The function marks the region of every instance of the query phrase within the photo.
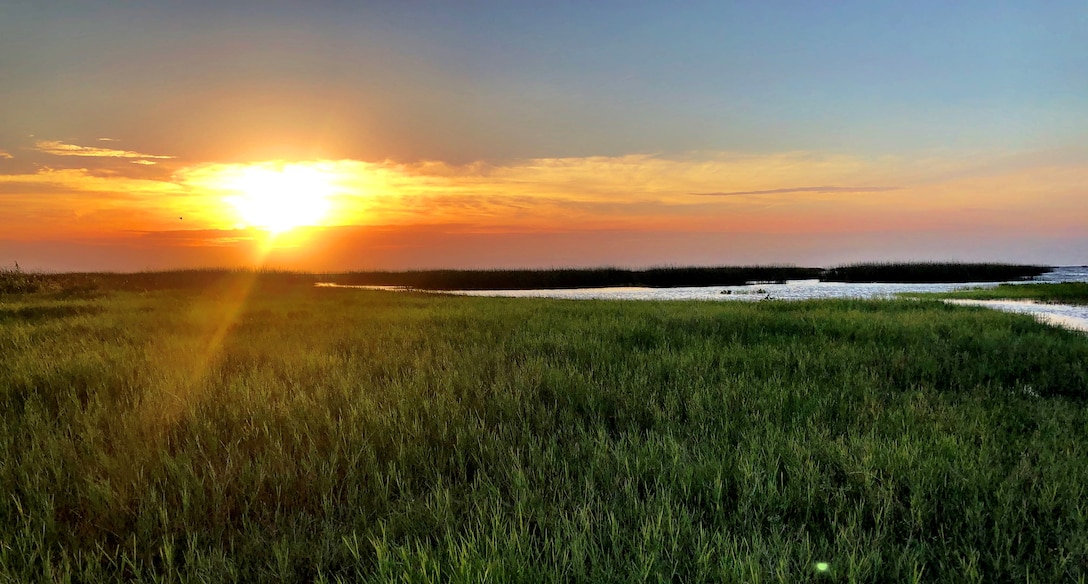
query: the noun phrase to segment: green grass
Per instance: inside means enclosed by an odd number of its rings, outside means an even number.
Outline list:
[[[0,266],[0,296],[11,295],[18,295],[45,291],[51,288],[49,279],[45,276],[36,273],[23,271],[17,263],[12,267]]]
[[[712,303],[652,303],[471,298],[250,284],[245,273],[202,287],[70,297],[44,293],[3,296],[0,306],[0,581],[295,581],[774,582],[1005,581],[1084,582],[1088,573],[1088,339],[1020,316],[924,301]]]
[[[1080,282],[1060,283],[1014,284],[1002,284],[994,288],[964,290],[945,293],[921,294],[907,294],[914,297],[971,299],[980,300],[1002,299],[1019,300],[1034,300],[1042,302],[1072,304],[1088,304],[1088,283]]]

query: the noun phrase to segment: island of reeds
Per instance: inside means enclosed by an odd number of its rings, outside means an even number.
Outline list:
[[[6,270],[0,281],[0,582],[507,582],[839,582],[1080,582],[1088,577],[1088,337],[1015,315],[925,300],[770,302],[626,302],[483,298],[314,287],[315,275],[240,271],[126,274],[38,275]]]
[[[989,263],[866,263],[827,268],[784,266],[698,267],[668,267],[639,270],[615,268],[520,270],[429,270],[398,272],[355,272],[327,275],[328,282],[347,285],[397,286],[425,290],[484,290],[625,287],[670,287],[733,286],[758,283],[782,283],[789,280],[817,279],[835,282],[900,282],[904,283],[993,282],[1030,279],[1052,270],[1046,266]]]
[[[917,262],[915,263],[863,263],[840,266],[827,269],[820,274],[820,280],[835,282],[876,283],[954,283],[979,282],[999,282],[1025,280],[1050,272],[1052,268],[1045,266],[992,263],[961,263]]]
[[[792,280],[819,278],[822,269],[787,266],[745,266],[741,267],[669,267],[640,270],[613,268],[521,270],[430,270],[399,272],[356,272],[335,275],[331,280],[338,284],[396,286],[432,290],[484,290],[590,288],[613,287],[679,287],[743,285],[754,282],[781,282]]]

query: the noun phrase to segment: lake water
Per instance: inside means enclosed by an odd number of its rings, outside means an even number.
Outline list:
[[[444,293],[471,296],[530,298],[637,300],[684,300],[729,301],[793,300],[852,298],[862,299],[891,298],[903,292],[945,292],[968,288],[996,286],[1002,282],[985,282],[942,284],[854,283],[823,282],[816,280],[795,280],[780,284],[759,284],[736,286],[657,288],[630,287],[532,290],[487,290],[449,291]],[[1008,311],[1031,314],[1041,321],[1069,328],[1088,331],[1088,307],[1024,302],[992,301],[972,301],[972,304]],[[1014,284],[1036,282],[1088,282],[1088,266],[1060,267],[1029,282],[1010,282]],[[388,287],[358,286],[370,289],[398,289]]]

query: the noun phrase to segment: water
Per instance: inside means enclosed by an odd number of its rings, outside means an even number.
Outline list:
[[[901,293],[912,292],[947,292],[966,288],[995,287],[1002,282],[987,282],[940,284],[864,283],[823,282],[816,280],[795,280],[780,284],[759,284],[736,286],[657,288],[624,287],[543,290],[477,290],[451,291],[446,293],[470,296],[529,298],[636,300],[690,300],[723,301],[795,300],[850,298],[861,299],[892,298]],[[997,301],[954,301],[958,303],[985,306],[996,309],[1034,315],[1039,321],[1076,330],[1088,331],[1088,307],[1027,302]],[[1014,284],[1036,282],[1088,282],[1088,266],[1060,267],[1029,282],[1009,282]],[[356,286],[369,289],[397,289],[377,286]]]
[[[1034,280],[1036,282],[1088,282],[1088,266],[1065,266],[1056,268],[1051,272],[1041,275]]]

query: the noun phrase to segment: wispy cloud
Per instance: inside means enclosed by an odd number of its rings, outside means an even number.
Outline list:
[[[983,175],[978,160],[946,160],[933,172],[929,160],[869,159],[813,153],[786,153],[754,156],[708,153],[677,158],[644,155],[517,160],[499,164],[400,163],[342,159],[304,162],[210,163],[173,168],[178,162],[159,161],[159,166],[142,166],[151,159],[109,157],[76,159],[82,167],[57,169],[42,164],[17,174],[0,174],[0,233],[29,239],[53,232],[84,234],[126,230],[163,231],[202,229],[232,229],[243,223],[227,199],[238,194],[231,181],[254,168],[289,171],[296,166],[328,183],[330,212],[322,222],[326,226],[467,225],[474,233],[493,232],[549,233],[569,230],[696,233],[840,233],[972,229],[1072,230],[1088,222],[1083,186],[1088,183],[1088,168],[1078,164],[988,165],[995,170]],[[971,172],[957,172],[956,161]],[[865,195],[890,191],[886,196]]]
[[[69,156],[103,158],[116,158],[131,159],[138,164],[146,164],[151,159],[170,159],[175,157],[169,156],[148,154],[132,151],[104,148],[82,146],[64,143],[59,141],[40,140],[35,143],[34,150],[56,156]]]
[[[15,157],[6,151],[0,150],[0,159],[11,159]]]
[[[763,195],[774,194],[809,193],[859,193],[880,192],[897,190],[901,187],[889,186],[869,186],[851,187],[829,186],[809,186],[807,187],[797,187],[761,190],[720,192],[711,192],[691,193],[698,196],[716,196],[720,197],[731,196]]]

